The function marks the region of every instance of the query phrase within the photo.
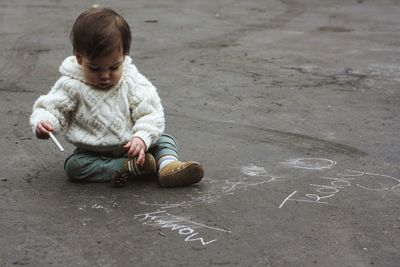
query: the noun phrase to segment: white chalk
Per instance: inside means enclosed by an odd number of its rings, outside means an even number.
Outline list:
[[[60,151],[64,151],[64,149],[53,134],[50,132],[49,131],[49,136],[54,143],[58,148]]]

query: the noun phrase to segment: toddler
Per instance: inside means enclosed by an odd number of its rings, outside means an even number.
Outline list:
[[[164,133],[165,122],[163,108],[155,87],[139,72],[128,55],[131,42],[131,30],[125,19],[112,9],[106,8],[91,8],[80,15],[74,23],[70,37],[72,42],[74,55],[66,58],[59,68],[61,75],[47,95],[42,95],[35,101],[30,119],[31,126],[36,136],[41,139],[47,139],[50,132],[61,132],[66,140],[76,146],[75,151],[65,160],[64,169],[72,182],[110,182],[115,186],[124,186],[130,178],[158,176],[159,185],[163,187],[186,186],[200,181],[204,174],[202,166],[197,162],[192,161],[184,162],[179,161],[177,145],[173,137]]]

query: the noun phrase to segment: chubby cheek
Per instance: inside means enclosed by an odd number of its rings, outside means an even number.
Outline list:
[[[94,84],[98,83],[98,75],[94,73],[88,72],[89,73],[85,73],[85,80],[90,84]]]
[[[113,83],[117,83],[120,79],[122,75],[122,72],[120,71],[115,71],[117,72],[113,72],[111,75],[112,84]]]

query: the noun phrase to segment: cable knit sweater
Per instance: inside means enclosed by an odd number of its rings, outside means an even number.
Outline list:
[[[123,74],[117,85],[107,90],[97,89],[84,83],[84,75],[74,55],[65,59],[59,69],[62,76],[55,84],[47,95],[42,95],[35,101],[30,121],[33,132],[39,121],[48,120],[53,124],[56,132],[62,132],[67,140],[77,147],[97,151],[117,151],[134,136],[141,138],[148,148],[157,141],[164,130],[164,116],[163,107],[155,87],[141,74],[133,64],[130,57],[126,56],[123,65]]]

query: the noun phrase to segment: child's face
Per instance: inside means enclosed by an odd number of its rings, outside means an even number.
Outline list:
[[[110,54],[105,56],[101,56],[95,59],[90,60],[85,56],[76,52],[75,55],[78,62],[82,67],[85,80],[86,83],[99,89],[105,90],[110,88],[116,85],[119,81],[122,75],[122,70],[123,66],[124,56],[122,50],[118,49]]]

